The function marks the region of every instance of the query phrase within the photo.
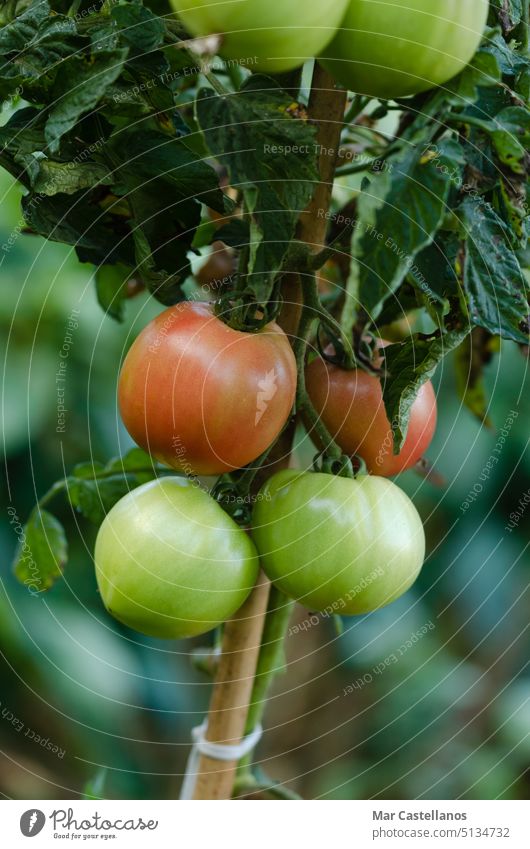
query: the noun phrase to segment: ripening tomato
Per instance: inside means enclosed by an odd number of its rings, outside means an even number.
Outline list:
[[[271,323],[257,333],[247,333],[232,329],[217,317],[209,303],[186,302],[167,309],[145,327],[133,344],[124,362],[119,381],[119,406],[124,423],[134,440],[157,459],[178,470],[196,474],[211,475],[239,468],[251,462],[267,449],[280,433],[290,414],[295,398],[297,378],[296,361],[287,337],[278,325]]]
[[[356,93],[384,99],[389,99],[416,94],[445,83],[461,71],[472,58],[480,43],[488,15],[488,0],[350,0],[349,7],[335,38],[322,54],[321,62],[340,83]]]
[[[252,541],[208,494],[185,478],[169,477],[147,483],[130,492],[111,509],[101,526],[97,537],[95,551],[96,578],[105,608],[119,621],[146,635],[162,638],[186,638],[205,633],[231,617],[245,601],[257,579],[258,561]]]
[[[311,609],[347,615],[364,614],[389,604],[408,590],[421,570],[425,553],[425,537],[420,517],[408,496],[392,482],[380,477],[364,476],[351,479],[320,473],[288,471],[277,472],[264,486],[254,509],[252,534],[264,570],[271,581],[283,592]]]
[[[324,3],[308,2],[301,0],[288,0],[285,4],[268,0],[171,0],[171,4],[192,36],[220,35],[222,39],[219,53],[225,58],[240,61],[248,66],[250,70],[277,73],[300,67],[306,60],[320,53],[334,36],[348,5],[348,0],[328,0]]]
[[[333,438],[346,454],[359,456],[365,461],[368,471],[372,474],[388,477],[409,469],[421,459],[431,442],[435,431],[437,416],[436,396],[431,381],[425,382],[412,406],[408,431],[403,447],[397,456],[393,452],[393,431],[386,414],[380,378],[366,373],[360,369],[346,370],[317,356],[306,368],[306,384],[310,400]],[[326,351],[332,353],[332,347]]]

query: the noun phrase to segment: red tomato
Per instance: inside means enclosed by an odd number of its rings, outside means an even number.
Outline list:
[[[364,459],[369,473],[389,477],[413,467],[424,454],[432,440],[436,425],[437,414],[435,393],[430,380],[423,385],[412,407],[408,432],[404,445],[398,455],[393,455],[393,432],[386,414],[380,379],[361,370],[345,370],[319,357],[311,362],[306,369],[307,391],[314,406],[330,433],[345,453],[352,456],[356,454]]]
[[[216,317],[211,306],[201,302],[186,302],[167,309],[146,326],[133,344],[124,362],[119,381],[119,406],[125,426],[135,441],[156,458],[174,468],[190,474],[212,475],[239,468],[255,460],[278,436],[289,416],[294,402],[297,378],[296,362],[286,334],[273,322],[257,333],[240,332],[231,328]]]

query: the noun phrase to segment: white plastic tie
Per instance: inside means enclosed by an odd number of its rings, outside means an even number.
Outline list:
[[[181,801],[193,799],[197,779],[200,756],[204,755],[215,760],[230,762],[239,760],[255,748],[262,736],[263,730],[261,723],[257,725],[251,733],[246,736],[237,744],[224,744],[212,742],[206,739],[207,721],[193,728],[191,734],[193,742],[193,746],[189,756],[180,796]]]

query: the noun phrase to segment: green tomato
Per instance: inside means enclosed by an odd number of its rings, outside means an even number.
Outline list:
[[[389,604],[408,590],[420,572],[425,556],[425,538],[421,519],[407,495],[389,480],[379,477],[365,476],[349,479],[321,473],[304,473],[284,471],[273,476],[262,489],[255,508],[252,534],[264,569],[270,580],[283,592],[311,609],[346,615],[364,614]]]
[[[147,483],[127,494],[109,512],[99,530],[95,550],[96,578],[105,607],[120,622],[146,635],[162,638],[185,638],[205,633],[231,617],[245,601],[257,579],[258,561],[252,541],[207,493],[185,478],[169,477]]]
[[[445,83],[461,71],[472,58],[481,40],[488,15],[488,0],[350,0],[348,11],[335,38],[324,52],[320,61],[341,84],[357,93],[385,99],[391,99],[415,94]]]
[[[324,3],[308,2],[304,0],[285,0],[281,3],[264,0],[171,0],[171,4],[192,36],[220,35],[222,40],[219,52],[224,58],[240,61],[254,71],[264,71],[270,73],[279,73],[299,67],[308,59],[320,53],[333,37],[350,0],[328,0]]]

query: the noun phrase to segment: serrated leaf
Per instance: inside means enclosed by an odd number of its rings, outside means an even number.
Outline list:
[[[75,22],[72,18],[61,15],[52,14],[47,0],[37,0],[13,20],[0,29],[0,77],[23,80],[41,77],[57,65],[67,56],[80,47],[81,41],[77,33]]]
[[[467,197],[455,213],[461,223],[466,242],[463,276],[463,284],[467,297],[471,322],[505,339],[528,344],[529,289],[512,246],[510,231],[489,204]]]
[[[510,106],[500,110],[496,109],[490,121],[484,121],[483,111],[481,116],[482,124],[481,131],[489,134],[498,157],[503,164],[508,166],[516,174],[526,174],[525,161],[526,155],[530,142],[530,111],[521,107]],[[462,123],[466,122],[467,115],[464,111],[460,116]],[[476,108],[471,115],[470,119],[476,118]],[[497,100],[494,105],[499,105]],[[479,146],[483,149],[483,143]]]
[[[68,551],[66,539],[63,528],[59,521],[50,513],[37,507],[33,510],[27,523],[24,528],[24,535],[21,539],[15,557],[13,566],[15,574],[18,580],[34,592],[49,590],[60,576],[67,561]]]
[[[219,187],[219,180],[213,168],[190,150],[184,139],[178,139],[157,131],[141,129],[129,132],[118,133],[110,141],[109,148],[115,155],[119,162],[116,167],[116,183],[124,194],[139,187],[151,191],[156,188],[152,181],[159,180],[168,183],[174,196],[174,204],[180,202],[182,215],[186,216],[185,210],[186,204],[191,204],[198,216],[200,212],[199,203],[203,203],[222,213],[225,209],[224,196]]]
[[[32,182],[33,190],[41,195],[50,196],[60,193],[71,195],[82,190],[92,188],[103,182],[112,182],[106,167],[94,162],[71,162],[65,163],[43,158],[39,163],[38,175]]]
[[[73,128],[81,117],[94,109],[103,97],[107,88],[119,77],[128,54],[127,49],[118,49],[107,53],[97,53],[88,59],[82,55],[72,57],[57,78],[52,94],[52,103],[45,129],[45,135],[52,153],[58,149],[60,139]]]
[[[139,53],[150,53],[162,44],[165,33],[165,27],[163,21],[142,5],[127,4],[122,6],[113,6],[111,13],[111,17],[116,23],[120,30],[121,39]]]
[[[197,103],[197,117],[210,152],[230,171],[232,184],[242,190],[252,208],[249,225],[254,248],[249,269],[249,284],[259,301],[267,298],[272,282],[281,267],[298,219],[310,200],[318,174],[318,152],[314,127],[309,124],[306,116],[287,95],[268,78],[254,74],[237,93],[220,97],[208,89],[199,93]]]
[[[471,62],[460,75],[448,83],[448,89],[451,93],[447,99],[454,105],[460,106],[464,103],[468,105],[476,101],[479,96],[478,88],[495,86],[502,80],[502,74],[500,64],[497,56],[486,49],[488,42],[487,40],[485,46],[478,50]]]
[[[390,169],[372,179],[369,186],[358,199],[358,219],[352,242],[351,287],[357,286],[359,302],[371,322],[379,316],[385,302],[399,287],[407,275],[416,273],[415,256],[431,243],[444,217],[451,187],[459,184],[461,172],[461,149],[455,142],[442,142],[439,146],[425,149],[420,146],[392,161]]]
[[[47,198],[33,192],[22,199],[23,212],[29,227],[35,232],[51,240],[75,246],[77,253],[81,260],[97,264],[121,261],[129,265],[134,265],[135,256],[129,231],[119,220],[111,220],[110,226],[106,226],[101,210],[98,206],[88,202],[85,193],[72,195],[58,194]]]
[[[386,347],[384,351],[385,366],[389,379],[383,381],[383,396],[388,419],[391,424],[394,441],[394,453],[399,453],[406,438],[411,408],[422,385],[432,378],[438,365],[448,353],[458,346],[469,332],[469,327],[426,338],[415,336],[408,337],[404,342]]]

